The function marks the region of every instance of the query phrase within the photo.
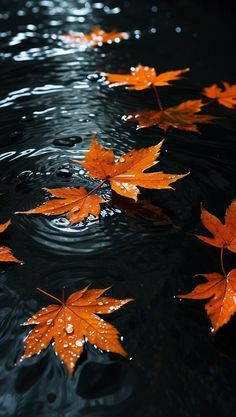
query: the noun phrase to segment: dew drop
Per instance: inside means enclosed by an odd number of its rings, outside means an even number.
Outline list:
[[[74,329],[74,326],[71,324],[67,324],[66,328],[65,329],[66,333],[70,334],[73,333]]]

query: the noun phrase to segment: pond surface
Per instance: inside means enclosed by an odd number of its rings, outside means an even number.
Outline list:
[[[113,148],[117,157],[130,149],[151,146],[163,139],[163,132],[156,127],[136,131],[135,124],[122,122],[122,115],[134,110],[154,106],[152,91],[132,92],[122,89],[110,89],[101,82],[96,71],[117,72],[141,64],[156,67],[160,71],[190,67],[191,72],[171,88],[163,88],[160,93],[166,107],[188,99],[201,98],[201,88],[222,80],[235,83],[235,10],[228,2],[186,1],[108,1],[102,2],[75,0],[1,0],[0,9],[1,31],[1,93],[0,97],[1,139],[1,222],[12,217],[12,225],[3,240],[25,264],[3,267],[0,280],[0,417],[130,417],[201,417],[205,416],[228,417],[235,415],[236,340],[235,335],[235,318],[212,338],[203,303],[176,300],[173,295],[191,290],[195,282],[194,274],[220,271],[218,251],[203,244],[188,233],[204,232],[200,220],[200,202],[222,219],[227,206],[235,196],[235,138],[236,128],[234,112],[215,105],[211,105],[211,114],[223,117],[216,124],[200,126],[201,135],[171,129],[166,136],[159,166],[166,172],[184,173],[190,171],[190,175],[174,185],[175,191],[143,191],[144,196],[167,211],[178,228],[127,215],[123,210],[111,205],[103,210],[100,222],[92,220],[71,227],[65,217],[13,216],[14,211],[31,209],[45,200],[43,187],[80,186],[91,187],[93,183],[72,160],[83,158],[90,145],[92,133],[96,133],[104,146]],[[14,365],[23,352],[23,340],[27,332],[20,324],[49,301],[34,289],[41,287],[57,296],[65,285],[67,295],[89,284],[96,288],[112,287],[107,294],[119,298],[135,297],[135,301],[108,318],[121,332],[129,357],[127,361],[109,353],[101,353],[89,345],[71,380],[51,348],[15,367]],[[107,31],[114,29],[131,32],[131,40],[99,48],[82,50],[77,46],[63,44],[58,35],[72,31],[90,32],[95,25]],[[227,268],[235,267],[235,257],[233,253],[226,258]]]

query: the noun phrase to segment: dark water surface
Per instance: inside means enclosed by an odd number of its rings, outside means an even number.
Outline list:
[[[139,63],[156,67],[160,71],[192,67],[186,79],[175,83],[175,87],[161,89],[161,97],[166,106],[176,104],[186,99],[199,98],[202,87],[221,80],[235,83],[235,9],[227,2],[187,1],[109,1],[101,2],[77,0],[0,0],[1,37],[0,66],[1,80],[0,109],[1,152],[0,156],[1,176],[1,223],[12,216],[12,225],[3,240],[25,264],[3,267],[0,280],[0,417],[7,417],[191,417],[233,417],[236,413],[236,355],[235,320],[212,337],[202,302],[180,302],[172,297],[180,291],[185,293],[194,286],[193,274],[220,271],[218,250],[203,244],[186,232],[203,232],[200,220],[200,202],[221,217],[235,195],[235,138],[236,128],[234,112],[214,105],[208,108],[210,113],[224,117],[216,124],[201,127],[202,136],[171,130],[166,137],[159,166],[166,172],[184,173],[190,171],[191,175],[176,183],[174,191],[144,191],[144,196],[166,209],[179,227],[156,224],[137,217],[131,217],[113,205],[103,210],[100,222],[92,220],[71,227],[65,217],[49,218],[42,216],[13,216],[14,211],[30,209],[45,200],[41,187],[80,186],[92,187],[93,182],[73,160],[83,158],[90,145],[92,133],[96,132],[104,145],[113,147],[117,156],[130,149],[150,146],[159,142],[163,137],[162,131],[156,127],[136,132],[134,124],[122,122],[121,116],[129,111],[154,106],[152,91],[130,92],[123,89],[110,89],[97,79],[96,71],[125,71]],[[17,366],[13,366],[22,353],[26,329],[19,324],[50,301],[34,289],[39,286],[59,296],[64,285],[68,294],[88,284],[100,288],[113,286],[108,294],[120,298],[134,297],[136,301],[108,318],[121,331],[130,360],[126,361],[112,354],[99,352],[91,346],[87,346],[72,381],[51,348]],[[131,32],[131,39],[122,43],[85,50],[61,43],[57,35],[71,31],[90,32],[95,25],[108,31],[114,29]],[[235,267],[236,259],[233,255],[226,258],[227,268]],[[62,138],[69,146],[62,146]]]

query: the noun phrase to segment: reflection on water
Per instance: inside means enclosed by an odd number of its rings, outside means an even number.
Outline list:
[[[232,112],[212,106],[212,113],[222,117],[216,125],[201,127],[202,136],[179,131],[170,131],[165,139],[159,165],[166,172],[192,172],[189,176],[175,185],[176,191],[142,191],[145,199],[164,208],[178,228],[169,222],[159,225],[143,218],[126,214],[122,208],[110,203],[102,210],[100,222],[91,218],[86,222],[70,226],[65,216],[57,217],[12,215],[16,211],[28,210],[45,201],[43,187],[82,186],[91,189],[95,183],[74,160],[82,160],[91,143],[92,134],[96,133],[103,146],[113,148],[117,157],[130,149],[154,145],[163,138],[163,132],[155,127],[139,131],[121,119],[123,114],[153,106],[152,91],[132,92],[121,89],[108,89],[98,72],[128,71],[130,67],[140,64],[156,67],[160,72],[172,69],[191,67],[190,76],[170,89],[161,90],[163,102],[169,107],[187,99],[199,98],[202,86],[223,79],[235,83],[232,59],[233,41],[228,28],[232,26],[233,14],[229,12],[227,3],[180,0],[172,4],[164,0],[149,1],[22,0],[0,1],[1,40],[1,90],[0,94],[1,132],[0,164],[1,168],[1,216],[3,220],[12,217],[12,226],[5,239],[16,255],[26,263],[22,266],[10,266],[0,274],[0,405],[0,417],[22,417],[29,414],[38,417],[106,417],[157,417],[223,416],[232,417],[235,407],[233,384],[235,377],[235,363],[220,347],[225,345],[224,341],[233,339],[232,329],[218,339],[209,336],[209,324],[200,307],[182,305],[172,298],[181,289],[191,287],[193,275],[218,266],[213,254],[184,231],[196,232],[200,226],[199,207],[201,201],[221,214],[235,195],[235,158],[232,148],[235,144],[235,118]],[[45,299],[34,290],[38,286],[58,295],[65,285],[67,294],[90,284],[94,287],[111,287],[112,295],[118,298],[134,297],[136,302],[109,318],[124,336],[124,345],[129,354],[128,362],[109,353],[100,353],[89,344],[71,381],[64,366],[58,361],[51,348],[15,367],[22,352],[25,330],[18,325],[45,304]],[[79,32],[90,33],[95,26],[107,30],[129,31],[130,39],[121,43],[90,48],[64,42],[60,35]],[[110,189],[105,184],[101,192],[110,197]]]

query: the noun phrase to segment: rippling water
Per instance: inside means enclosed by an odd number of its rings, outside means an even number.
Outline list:
[[[150,146],[159,142],[164,136],[157,127],[136,131],[133,124],[121,120],[123,114],[153,105],[152,91],[136,92],[107,88],[97,71],[115,72],[139,64],[154,66],[161,71],[191,66],[191,73],[172,88],[161,89],[161,96],[166,106],[200,96],[201,87],[222,80],[235,83],[234,41],[233,37],[234,7],[228,2],[129,0],[125,1],[45,0],[2,0],[0,5],[1,39],[0,61],[1,87],[0,97],[1,169],[1,222],[12,217],[12,225],[4,240],[25,263],[21,266],[9,266],[0,274],[0,416],[5,417],[80,417],[190,417],[217,416],[232,417],[235,412],[234,380],[236,375],[235,332],[232,323],[212,338],[209,334],[209,323],[200,304],[184,304],[172,298],[180,289],[186,291],[194,286],[194,274],[219,268],[217,255],[188,234],[200,229],[199,209],[201,201],[220,216],[235,195],[235,113],[212,105],[211,113],[223,117],[215,125],[201,126],[202,135],[170,130],[163,146],[160,168],[168,172],[191,172],[190,176],[175,184],[176,191],[145,191],[143,195],[167,210],[177,227],[173,228],[170,224],[159,225],[138,217],[128,216],[121,208],[111,205],[103,209],[100,222],[92,220],[71,227],[65,217],[12,216],[13,211],[27,210],[44,201],[43,187],[78,186],[93,187],[94,181],[84,176],[84,170],[72,160],[82,159],[90,144],[92,134],[96,132],[103,145],[114,148],[116,156],[132,148]],[[68,294],[88,284],[98,288],[112,285],[111,295],[122,298],[134,297],[136,301],[111,317],[111,322],[121,330],[129,357],[126,361],[88,346],[72,381],[50,348],[18,366],[14,365],[22,353],[25,330],[18,325],[48,301],[34,289],[38,286],[58,295],[64,285]],[[92,49],[64,43],[59,36],[65,33],[82,31],[88,34],[95,26],[108,30],[130,31],[130,40]],[[110,194],[106,186],[102,192]]]

